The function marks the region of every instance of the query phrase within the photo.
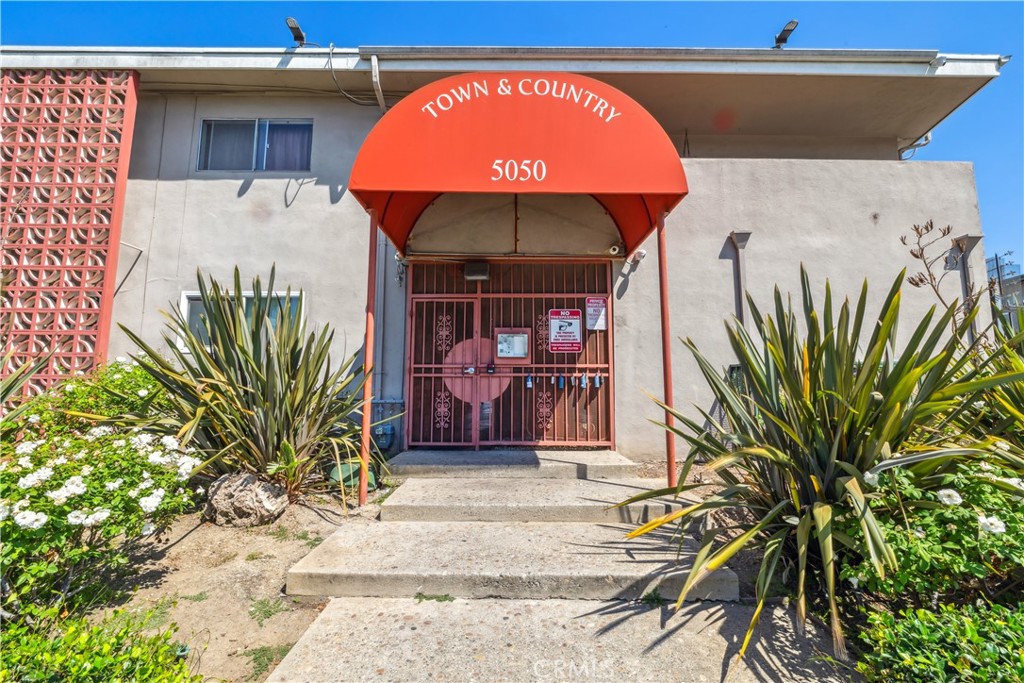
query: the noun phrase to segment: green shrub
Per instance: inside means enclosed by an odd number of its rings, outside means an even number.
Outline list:
[[[29,403],[9,428],[19,436],[13,441],[0,443],[0,570],[4,584],[3,608],[15,614],[27,605],[45,605],[70,600],[78,605],[96,600],[109,584],[110,572],[125,568],[131,550],[142,538],[155,532],[191,505],[195,494],[187,488],[187,480],[200,461],[168,436],[160,440],[150,434],[117,430],[108,426],[94,426],[59,411],[64,407],[88,402],[88,395],[98,389],[85,378],[66,382]],[[103,382],[114,386],[126,376],[133,378],[125,384],[133,388],[139,380],[138,371],[124,364],[105,371]]]
[[[301,310],[294,310],[276,296],[263,293],[274,291],[274,270],[265,287],[258,277],[249,290],[255,293],[247,301],[237,268],[232,289],[198,274],[198,285],[204,313],[202,335],[193,332],[178,305],[172,309],[164,339],[174,358],[167,359],[129,330],[124,329],[143,352],[135,359],[165,389],[166,401],[155,416],[127,415],[127,422],[172,434],[203,452],[214,471],[247,471],[284,485],[293,499],[306,490],[327,487],[326,466],[357,458],[359,443],[362,376],[351,357],[339,367],[332,367],[330,352],[334,334],[328,326],[308,332]],[[290,300],[290,289],[282,300]]]
[[[903,273],[896,278],[876,318],[868,318],[866,281],[854,308],[845,300],[836,312],[827,282],[823,308],[816,308],[806,272],[801,269],[803,307],[799,314],[776,288],[774,316],[764,316],[750,300],[753,335],[737,322],[726,328],[743,380],[730,383],[690,342],[686,341],[728,422],[720,425],[706,410],[702,424],[671,408],[679,426],[671,428],[693,447],[682,465],[682,483],[696,460],[708,458],[721,487],[700,502],[651,521],[630,534],[635,537],[671,523],[704,525],[702,539],[678,602],[701,580],[746,547],[759,546],[765,551],[756,584],[757,608],[741,649],[744,653],[772,584],[783,574],[795,575],[798,624],[806,619],[808,576],[819,585],[827,599],[836,657],[847,657],[837,605],[839,571],[845,555],[866,559],[879,577],[898,567],[897,558],[870,506],[864,477],[901,465],[919,477],[928,477],[955,458],[978,455],[982,444],[960,443],[947,435],[946,426],[963,410],[964,398],[1004,382],[1024,380],[1024,373],[992,373],[980,378],[970,364],[970,355],[960,352],[975,314],[957,320],[955,305],[936,316],[934,307],[910,332],[897,340]],[[844,534],[836,527],[845,519],[856,520],[855,528]],[[637,496],[634,500],[670,494],[669,488]],[[713,484],[682,484],[675,491],[685,492]],[[712,513],[729,511],[728,522]]]
[[[916,598],[919,605],[934,600],[937,594],[949,597],[970,598],[980,594],[995,595],[1024,579],[1024,483],[1011,468],[981,460],[958,464],[947,474],[939,475],[926,490],[906,471],[895,469],[881,474],[877,494],[870,502],[889,545],[899,559],[899,568],[883,577],[875,573],[867,560],[844,568],[841,574],[857,588],[892,600],[905,601]],[[846,522],[845,532],[856,534],[856,521]]]
[[[204,677],[191,674],[188,662],[179,655],[179,645],[172,640],[175,630],[174,626],[155,634],[144,634],[146,618],[136,619],[124,613],[116,613],[95,625],[79,616],[60,620],[53,609],[35,615],[36,621],[31,625],[24,621],[4,623],[3,656],[0,665],[0,683],[48,683],[52,681],[73,681],[77,683],[198,683]]]
[[[982,603],[979,607],[943,605],[936,613],[922,609],[905,611],[895,616],[885,612],[874,612],[868,615],[869,626],[861,633],[861,639],[870,647],[856,667],[869,682],[1000,683],[1018,683],[1024,679],[1024,607],[1018,605],[1012,608]]]

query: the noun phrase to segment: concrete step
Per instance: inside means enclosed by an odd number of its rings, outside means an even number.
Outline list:
[[[332,600],[270,676],[267,683],[427,683],[450,682],[502,683],[575,681],[637,683],[660,681],[755,683],[764,681],[838,683],[850,681],[849,673],[828,662],[820,653],[831,651],[824,632],[811,626],[807,637],[796,635],[792,613],[780,606],[766,606],[746,659],[735,658],[754,608],[748,604],[688,604],[677,614],[670,608],[633,603],[560,600],[491,600],[415,601],[411,599],[343,598]]]
[[[610,507],[640,493],[665,486],[665,481],[660,479],[604,479],[600,480],[532,478],[442,479],[413,478],[406,481],[382,504],[381,521],[565,522],[643,523],[680,507],[684,501],[670,497],[634,503],[622,508]]]
[[[288,572],[287,587],[289,594],[366,597],[412,597],[418,593],[473,598],[498,597],[502,598],[635,599],[656,588],[666,597],[679,594],[694,546],[688,542],[681,555],[668,530],[629,541],[623,538],[633,525],[609,524],[530,522],[394,522],[341,528],[300,561]],[[704,579],[690,594],[693,599],[735,600],[739,596],[736,575],[725,568]]]
[[[605,450],[556,451],[552,450],[411,450],[399,454],[388,461],[387,466],[392,475],[400,477],[525,478],[596,479],[635,477],[639,466],[616,452]]]

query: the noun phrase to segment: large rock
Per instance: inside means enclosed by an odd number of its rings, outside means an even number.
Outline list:
[[[266,524],[276,519],[288,505],[287,491],[283,487],[261,480],[252,474],[226,474],[217,479],[209,488],[209,495],[204,514],[204,518],[220,526],[248,527]]]

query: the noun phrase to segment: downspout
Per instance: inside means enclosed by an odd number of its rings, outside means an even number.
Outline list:
[[[658,248],[659,287],[663,376],[663,400],[666,406],[674,406],[669,301],[666,242],[664,216],[660,216],[657,223]],[[665,439],[668,486],[673,487],[678,483],[677,478],[675,448],[674,417],[670,411],[665,410]]]
[[[375,210],[370,210],[370,226],[368,264],[368,270],[363,372],[364,378],[360,454],[359,501],[360,507],[366,504],[368,492],[368,472],[371,438],[374,352],[375,348],[375,310],[376,306],[378,233],[377,215]]]
[[[374,90],[378,104],[383,115],[387,113],[387,106],[381,86],[378,59],[376,55],[371,55],[371,77]]]

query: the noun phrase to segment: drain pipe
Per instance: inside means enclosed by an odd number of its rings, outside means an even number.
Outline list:
[[[657,224],[658,250],[659,286],[663,372],[663,401],[668,406],[674,406],[669,301],[666,242],[664,216],[660,216]],[[674,425],[674,416],[666,409],[665,414],[665,435],[667,478],[669,487],[678,485],[677,479],[675,449],[675,435],[672,429]]]
[[[359,489],[359,506],[366,505],[368,493],[368,472],[371,438],[373,382],[373,369],[375,344],[374,333],[376,300],[378,235],[378,223],[376,211],[370,210],[370,221],[366,315],[364,343],[362,424],[361,429]]]

